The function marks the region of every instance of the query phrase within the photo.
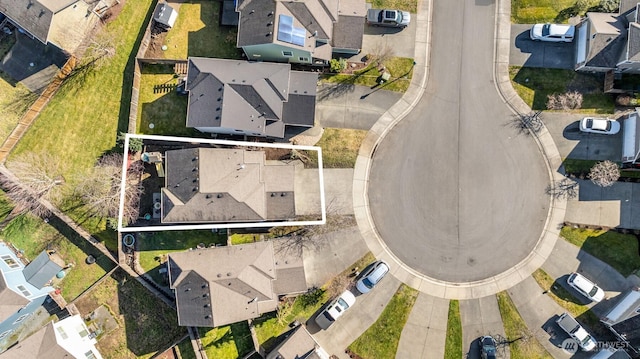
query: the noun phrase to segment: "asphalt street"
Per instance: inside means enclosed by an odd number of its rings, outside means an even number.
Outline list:
[[[545,195],[548,178],[542,155],[532,137],[518,134],[512,125],[515,118],[498,96],[493,80],[493,63],[495,7],[491,2],[437,2],[433,10],[430,76],[425,94],[412,112],[387,134],[376,150],[370,172],[368,192],[369,204],[378,233],[393,254],[411,268],[431,278],[452,282],[468,282],[490,278],[514,266],[526,257],[538,241],[547,216],[549,199]]]

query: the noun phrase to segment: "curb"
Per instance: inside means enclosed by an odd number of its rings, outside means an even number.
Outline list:
[[[397,265],[392,267],[392,274],[401,281],[415,289],[430,295],[447,299],[472,299],[494,294],[507,289],[522,281],[543,264],[552,252],[560,232],[559,224],[563,223],[566,209],[566,199],[551,199],[545,226],[535,247],[529,255],[512,268],[495,276],[480,281],[456,283],[434,279],[417,272],[395,257],[378,235],[368,207],[368,177],[371,166],[371,160],[378,145],[390,130],[408,114],[420,99],[425,91],[429,73],[429,62],[432,21],[432,0],[423,0],[419,5],[415,50],[416,60],[425,65],[414,68],[414,79],[405,95],[376,122],[367,135],[360,149],[354,170],[353,197],[354,213],[362,236],[375,257]],[[496,4],[496,15],[494,53],[494,84],[499,95],[514,114],[528,114],[532,110],[517,94],[511,85],[509,73],[510,19],[511,3],[505,0],[498,0]],[[562,162],[558,150],[545,126],[538,134],[532,134],[545,161],[550,179],[554,182],[564,177],[552,168],[561,168]]]

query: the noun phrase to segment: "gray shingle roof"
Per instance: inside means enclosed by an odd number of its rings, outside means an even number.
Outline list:
[[[47,43],[48,36],[54,13],[79,0],[34,0],[30,1],[22,0],[0,0],[0,11],[16,23],[43,43]]]
[[[238,2],[237,8],[240,13],[238,25],[238,33],[237,46],[240,47],[259,44],[270,43],[275,39],[274,32],[274,24],[277,22],[276,17],[276,1],[270,0],[246,0]]]
[[[284,64],[203,58],[189,58],[186,88],[189,92],[189,102],[187,112],[187,126],[201,128],[220,127],[240,130],[251,134],[284,137],[284,124],[278,122],[287,120],[282,110],[288,100],[291,89],[303,88],[309,96],[315,96],[315,90],[317,75],[312,73],[303,76],[291,73],[289,64]],[[297,105],[313,105],[313,107],[302,109],[306,113],[315,112],[315,101]]]
[[[595,32],[588,34],[590,38],[588,52],[586,59],[586,66],[602,67],[609,68],[615,68],[626,46],[627,32],[624,20],[614,14],[600,13],[587,13],[588,20],[584,26],[591,25],[590,31]]]
[[[274,256],[273,246],[271,242],[259,242],[249,244],[195,250],[184,252],[170,253],[169,260],[170,286],[175,290],[179,324],[183,326],[214,327],[257,317],[263,313],[276,310],[278,293],[273,288],[278,272]]]
[[[165,160],[166,187],[162,190],[162,222],[167,223],[189,223],[252,222],[270,220],[287,220],[295,217],[295,196],[294,189],[295,167],[285,165],[270,165],[266,163],[264,151],[248,151],[241,149],[203,148],[187,149],[166,151]]]
[[[320,358],[315,354],[314,354],[317,344],[304,325],[300,325],[282,335],[286,337],[282,342],[267,355],[266,359],[311,359]]]
[[[334,25],[332,44],[334,48],[358,50],[362,48],[365,20],[364,16],[343,16],[341,15],[338,22]]]
[[[634,22],[629,24],[628,54],[627,55],[629,61],[633,61],[635,62],[640,61],[640,24]]]
[[[45,251],[43,251],[31,262],[23,269],[23,273],[27,282],[28,282],[35,287],[41,289],[63,268],[64,263],[60,257],[56,253],[49,254]]]

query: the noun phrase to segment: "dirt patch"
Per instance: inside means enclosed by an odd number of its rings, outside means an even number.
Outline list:
[[[341,74],[353,74],[358,71],[364,69],[369,65],[365,62],[348,62],[345,70],[341,71]]]
[[[146,58],[157,59],[161,59],[165,58],[162,48],[163,45],[168,32],[161,29],[157,27],[153,27],[151,33],[151,40],[148,48],[144,56]]]

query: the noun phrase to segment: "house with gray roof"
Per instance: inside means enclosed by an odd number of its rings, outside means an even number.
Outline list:
[[[187,75],[185,88],[188,92],[187,118],[186,125],[202,132],[280,138],[284,138],[287,128],[299,128],[304,129],[313,127],[315,116],[317,74],[309,72],[291,71],[290,65],[283,64],[191,57],[188,61]]]
[[[32,262],[25,266],[21,259],[4,242],[0,242],[0,353],[16,342],[18,336],[29,324],[29,318],[46,303],[52,301],[49,295],[55,289],[47,284],[62,268],[63,262],[55,253],[43,252]]]
[[[366,11],[365,0],[301,0],[297,1],[283,0],[238,0],[236,10],[239,14],[237,47],[242,48],[249,60],[326,65],[335,53],[351,55],[358,54],[362,48]]]
[[[201,147],[165,151],[165,185],[162,189],[161,206],[161,221],[168,224],[207,223],[249,223],[269,221],[287,221],[295,218],[295,164],[287,165],[281,162],[273,163],[266,161],[265,151],[253,151],[240,148],[235,149]]]
[[[580,24],[576,25],[575,50],[575,67],[576,71],[593,72],[604,72],[613,71],[623,73],[640,73],[640,23],[638,17],[638,0],[632,1],[622,1],[618,14],[589,12]]]
[[[248,244],[191,250],[169,254],[167,264],[170,286],[174,291],[179,325],[195,327],[215,327],[258,317],[264,313],[276,310],[281,295],[301,293],[307,290],[307,286],[302,259],[283,249],[283,242],[267,241]]]
[[[640,289],[634,288],[623,296],[617,304],[609,310],[609,312],[602,318],[601,322],[605,324],[617,338],[627,345],[625,349],[633,351],[635,355],[640,354]]]
[[[266,359],[330,359],[329,355],[311,335],[305,325],[299,325],[285,333],[279,337],[280,343],[267,354]]]
[[[6,15],[10,22],[27,34],[45,44],[51,43],[71,54],[75,52],[87,34],[98,22],[99,18],[95,9],[100,6],[105,6],[103,1],[100,1],[97,6],[95,1],[71,0],[0,0],[0,13]]]

